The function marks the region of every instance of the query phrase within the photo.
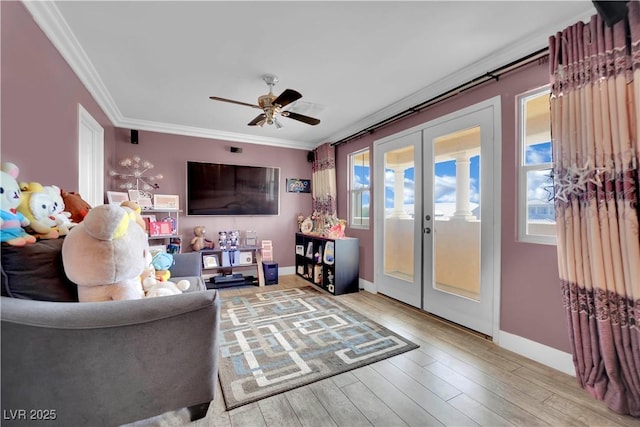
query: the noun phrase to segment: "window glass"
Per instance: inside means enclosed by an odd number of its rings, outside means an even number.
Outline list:
[[[555,211],[553,197],[553,189],[552,168],[553,163],[550,124],[550,92],[548,87],[544,87],[518,96],[519,120],[519,151],[520,155],[519,168],[519,240],[534,243],[555,244]]]
[[[349,191],[350,195],[349,200],[349,226],[353,228],[362,228],[367,229],[369,225],[370,195],[370,161],[369,150],[365,149],[349,155]]]

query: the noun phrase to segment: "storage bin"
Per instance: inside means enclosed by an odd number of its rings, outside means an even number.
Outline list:
[[[274,262],[263,262],[263,267],[265,279],[265,285],[273,285],[278,284],[278,263]]]

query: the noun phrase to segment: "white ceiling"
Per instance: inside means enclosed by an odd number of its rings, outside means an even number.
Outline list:
[[[65,57],[116,126],[307,149],[324,142],[335,142],[383,119],[547,46],[548,36],[596,13],[591,1],[355,1],[222,2],[218,1],[65,1],[25,3],[41,27]],[[248,107],[209,100],[212,95],[254,104],[268,89],[261,76],[266,73],[276,74],[281,82],[273,89],[276,95],[289,87],[303,94],[294,111],[319,118],[322,122],[314,127],[283,117],[284,128],[246,126],[260,111]]]

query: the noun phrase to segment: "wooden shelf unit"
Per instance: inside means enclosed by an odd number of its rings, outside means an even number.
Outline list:
[[[223,260],[225,252],[231,251],[219,249],[204,249],[200,251],[202,261],[203,279],[207,280],[212,277],[225,272],[242,271],[249,269],[256,269],[257,273],[255,277],[259,286],[264,286],[264,273],[262,269],[261,246],[238,246],[236,250],[240,256],[251,253],[251,263],[247,262],[248,260],[239,259],[225,266]],[[217,265],[213,265],[207,257],[215,256]]]

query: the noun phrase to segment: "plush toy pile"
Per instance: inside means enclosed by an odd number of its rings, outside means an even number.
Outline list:
[[[154,297],[180,294],[191,286],[188,280],[181,280],[176,283],[169,281],[170,275],[169,268],[174,264],[173,256],[168,253],[159,252],[153,256],[149,255],[147,256],[148,265],[141,278],[146,297]]]
[[[6,162],[1,165],[0,184],[2,189],[0,205],[1,224],[0,241],[15,246],[21,246],[34,242],[39,239],[56,239],[67,234],[69,230],[80,222],[91,207],[78,196],[72,197],[64,197],[71,194],[54,185],[44,186],[37,182],[17,182],[19,169],[14,163]],[[79,208],[73,206],[74,202]]]
[[[180,294],[191,286],[188,280],[182,280],[177,283],[171,282],[169,269],[174,264],[173,256],[167,253],[161,253],[152,258],[150,254],[145,222],[142,218],[140,206],[133,202],[124,202],[121,206],[103,205],[93,208],[76,193],[65,191],[54,185],[44,186],[37,182],[17,182],[19,169],[15,164],[6,162],[1,165],[0,178],[0,242],[15,246],[22,246],[34,243],[39,239],[55,239],[65,236],[62,246],[62,258],[65,272],[69,279],[78,285],[78,298],[80,302],[120,300]]]

